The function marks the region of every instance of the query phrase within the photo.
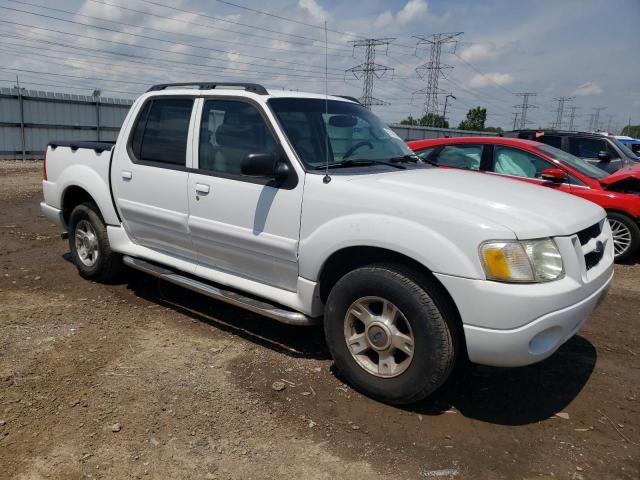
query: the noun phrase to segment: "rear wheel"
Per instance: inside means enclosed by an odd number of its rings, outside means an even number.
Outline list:
[[[640,244],[640,228],[636,222],[631,218],[623,214],[612,212],[608,214],[608,220],[613,234],[614,254],[616,261],[621,261],[627,259],[636,253]]]
[[[87,279],[104,282],[116,278],[123,268],[121,256],[111,250],[105,225],[97,207],[94,203],[87,202],[74,207],[69,219],[69,242],[72,258],[81,276]]]
[[[385,402],[396,404],[412,403],[421,400],[433,392],[445,382],[451,373],[456,360],[455,335],[452,326],[454,315],[447,307],[434,302],[432,285],[422,278],[419,284],[412,273],[391,265],[373,265],[354,270],[340,279],[331,291],[325,307],[325,332],[328,345],[336,365],[348,382],[367,395]]]

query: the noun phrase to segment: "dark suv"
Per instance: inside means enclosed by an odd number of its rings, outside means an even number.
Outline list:
[[[640,162],[640,158],[633,153],[628,147],[622,144],[612,136],[596,133],[549,130],[516,130],[505,132],[503,136],[532,140],[547,144],[565,151],[585,160],[610,173],[614,172],[635,162]]]

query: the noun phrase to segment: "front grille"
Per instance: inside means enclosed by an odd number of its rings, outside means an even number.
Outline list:
[[[604,254],[604,250],[597,251],[593,251],[588,253],[584,256],[585,260],[586,270],[588,271],[599,264]]]
[[[600,222],[599,222],[577,233],[581,245],[585,245],[593,238],[597,238],[601,233],[601,226]]]

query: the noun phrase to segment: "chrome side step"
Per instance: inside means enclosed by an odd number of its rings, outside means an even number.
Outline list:
[[[285,309],[241,294],[234,291],[227,290],[187,277],[167,268],[134,257],[124,256],[122,261],[128,266],[190,290],[204,295],[262,315],[286,324],[302,326],[317,324],[318,320],[295,311]]]

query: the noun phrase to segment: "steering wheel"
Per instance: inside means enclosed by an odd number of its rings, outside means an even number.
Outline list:
[[[345,160],[349,158],[355,151],[364,146],[368,146],[370,150],[374,148],[371,142],[369,141],[360,141],[347,150],[343,156],[342,160]]]

